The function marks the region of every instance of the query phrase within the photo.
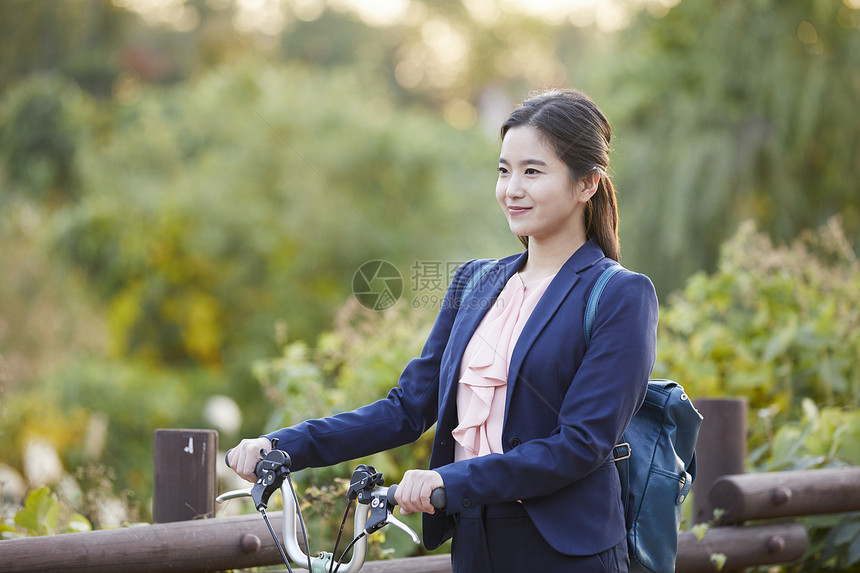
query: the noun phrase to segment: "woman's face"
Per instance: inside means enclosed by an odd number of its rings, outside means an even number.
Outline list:
[[[578,241],[585,242],[584,218],[584,205],[596,190],[596,180],[585,180],[574,184],[571,180],[567,166],[543,139],[536,128],[529,126],[519,126],[509,129],[502,142],[499,163],[499,174],[496,187],[496,196],[508,221],[512,232],[520,236],[528,236],[530,242]]]

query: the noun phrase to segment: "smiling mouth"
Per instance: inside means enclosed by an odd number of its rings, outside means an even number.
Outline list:
[[[528,207],[508,206],[507,209],[510,214],[513,215],[521,214],[526,212],[531,209]]]

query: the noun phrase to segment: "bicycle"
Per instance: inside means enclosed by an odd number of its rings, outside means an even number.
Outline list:
[[[367,537],[390,523],[407,533],[416,544],[421,542],[414,531],[392,515],[393,508],[397,505],[395,498],[397,484],[385,487],[383,475],[371,466],[360,464],[353,473],[346,496],[348,501],[333,552],[321,552],[315,557],[306,554],[300,545],[296,525],[296,516],[301,527],[303,536],[307,540],[306,529],[290,474],[291,458],[284,452],[275,448],[278,440],[273,440],[272,449],[268,452],[261,451],[262,458],[254,468],[258,479],[252,487],[223,493],[215,499],[219,503],[238,498],[250,496],[265,521],[288,571],[292,572],[290,560],[299,568],[306,568],[311,573],[339,573],[357,573],[364,564],[367,552]],[[282,531],[286,552],[278,540],[265,512],[270,495],[280,489],[283,502],[283,527]],[[344,550],[339,559],[334,559],[352,501],[357,501],[353,528],[354,538]],[[438,488],[431,493],[431,502],[436,509],[444,510],[446,505],[446,493],[444,488]],[[353,553],[348,562],[344,563],[343,559],[352,547]]]

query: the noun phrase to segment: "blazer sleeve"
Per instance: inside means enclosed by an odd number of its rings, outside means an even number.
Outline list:
[[[290,454],[293,472],[309,467],[322,467],[365,456],[413,442],[436,422],[441,358],[451,331],[461,293],[479,260],[472,260],[460,266],[449,286],[434,324],[420,356],[411,360],[401,374],[397,387],[393,388],[385,398],[355,410],[321,419],[311,420],[266,434],[269,439],[278,438],[278,448]]]
[[[551,405],[557,413],[557,426],[545,436],[524,437],[520,444],[504,444],[506,452],[453,463],[436,469],[441,474],[448,493],[447,513],[455,513],[474,505],[535,498],[551,494],[584,479],[607,461],[613,448],[644,399],[650,374],[656,357],[657,298],[651,281],[643,275],[623,272],[610,282],[601,298],[590,343],[572,380],[552,382],[570,384],[560,401]],[[529,380],[527,364],[531,361],[547,360],[556,353],[568,354],[575,361],[577,347],[584,348],[584,336],[581,322],[565,326],[557,340],[541,339],[533,346],[524,362],[516,385],[528,385],[533,392],[520,394],[534,400],[535,408],[545,408],[546,396],[541,394],[541,386],[549,383],[545,380]],[[505,435],[535,426],[536,421],[522,419],[507,419]],[[580,300],[571,304],[585,304]]]

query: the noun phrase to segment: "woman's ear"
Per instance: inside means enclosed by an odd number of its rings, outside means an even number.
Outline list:
[[[599,169],[593,169],[584,177],[580,180],[582,185],[580,189],[580,200],[583,202],[587,202],[597,191],[601,175]]]

